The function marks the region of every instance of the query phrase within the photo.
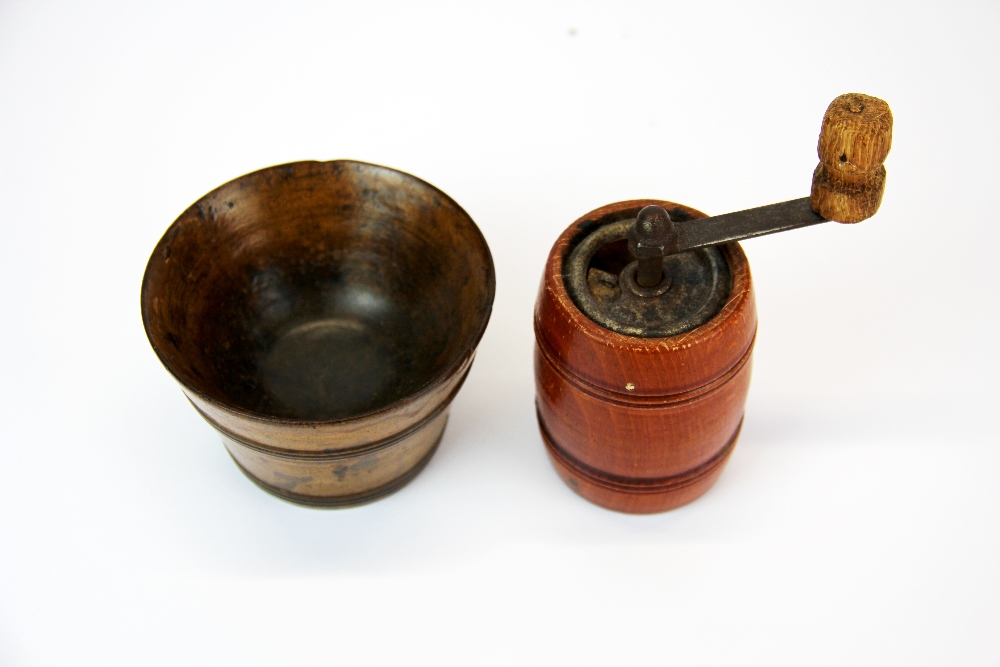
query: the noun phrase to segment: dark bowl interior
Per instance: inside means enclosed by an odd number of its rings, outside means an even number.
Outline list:
[[[470,217],[444,193],[412,176],[387,168],[351,161],[293,163],[261,170],[227,183],[198,201],[176,220],[155,248],[142,283],[142,312],[147,335],[165,366],[190,390],[222,405],[265,417],[312,421],[337,420],[382,409],[451,373],[475,349],[489,319],[495,288],[493,264],[486,242]]]

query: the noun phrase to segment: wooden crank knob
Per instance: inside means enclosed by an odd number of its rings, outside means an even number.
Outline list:
[[[812,209],[824,218],[843,223],[856,223],[871,217],[879,209],[885,185],[886,171],[883,165],[891,147],[892,129],[892,115],[888,104],[879,98],[857,93],[848,93],[834,99],[824,114],[818,145],[819,164],[814,171],[810,201]]]

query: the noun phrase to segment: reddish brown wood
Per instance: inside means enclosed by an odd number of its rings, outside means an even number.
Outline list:
[[[756,316],[750,272],[746,258],[737,242],[722,247],[733,277],[732,293],[720,313],[706,324],[684,334],[665,338],[643,338],[621,335],[600,326],[584,315],[570,299],[562,279],[563,263],[578,237],[597,225],[638,213],[643,206],[656,203],[670,210],[679,208],[694,218],[706,217],[702,212],[672,203],[655,200],[634,200],[605,206],[580,218],[560,236],[549,255],[535,312],[535,371],[539,425],[552,462],[565,482],[582,496],[606,508],[631,513],[659,512],[680,506],[702,495],[716,481],[738,437],[749,384]]]

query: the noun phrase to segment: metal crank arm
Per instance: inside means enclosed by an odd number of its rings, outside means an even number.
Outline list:
[[[678,253],[703,247],[721,244],[809,226],[828,221],[812,209],[809,196],[799,199],[793,200],[711,217],[674,223],[677,236],[677,248],[673,253]]]

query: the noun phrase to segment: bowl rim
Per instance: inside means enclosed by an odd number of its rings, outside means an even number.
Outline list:
[[[492,254],[481,229],[469,214],[454,199],[437,187],[409,173],[382,165],[351,159],[305,160],[274,165],[243,174],[220,185],[200,197],[176,218],[163,233],[151,253],[143,274],[140,295],[140,308],[144,331],[149,342],[161,364],[181,386],[185,393],[191,392],[201,400],[246,419],[278,425],[334,425],[369,419],[418,401],[426,394],[431,393],[467,364],[466,373],[471,367],[471,361],[489,323],[495,298],[496,274]],[[440,196],[467,219],[485,254],[487,271],[486,280],[487,297],[484,314],[478,329],[470,342],[459,350],[452,361],[435,374],[420,388],[385,405],[363,412],[335,419],[300,419],[279,417],[249,410],[227,401],[220,401],[195,388],[176,373],[165,358],[150,333],[147,297],[151,266],[171,232],[188,212],[222,189],[239,181],[267,172],[293,168],[315,167],[329,167],[336,165],[355,165],[387,171],[411,180]]]

